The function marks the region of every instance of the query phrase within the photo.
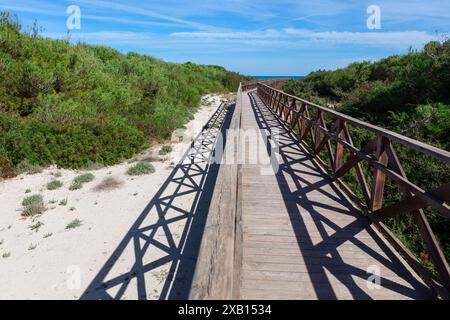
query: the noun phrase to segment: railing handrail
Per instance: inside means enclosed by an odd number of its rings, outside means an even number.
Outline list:
[[[267,84],[271,86],[272,87],[282,87],[283,84],[287,82],[291,78],[266,78],[268,79],[263,79],[246,81],[241,83],[241,87],[242,91],[247,91],[251,89],[255,89],[259,83]]]
[[[450,152],[419,141],[389,130],[366,122],[347,115],[329,108],[318,105],[309,101],[287,93],[283,91],[260,82],[261,86],[269,88],[287,97],[308,105],[308,106],[316,108],[335,117],[348,122],[358,127],[366,129],[382,136],[393,140],[403,145],[408,146],[428,155],[433,156],[449,163],[450,163]],[[290,105],[285,107],[290,108]]]

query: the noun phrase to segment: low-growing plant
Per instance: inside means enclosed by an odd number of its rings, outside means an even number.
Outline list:
[[[36,164],[31,163],[29,160],[26,159],[22,161],[17,165],[16,169],[19,173],[36,174],[42,172],[42,167]]]
[[[81,226],[82,225],[82,221],[78,219],[75,219],[68,224],[67,225],[65,229],[73,229]]]
[[[43,203],[43,196],[39,194],[34,194],[36,195],[29,196],[23,199],[22,204],[24,206],[32,205],[38,203]]]
[[[61,200],[60,199],[59,205],[62,206],[66,206],[68,201],[68,199],[66,198]]]
[[[49,201],[49,204],[53,204],[57,203],[57,200],[53,199]]]
[[[73,181],[69,188],[70,191],[78,190],[82,188],[83,186],[84,185],[80,182]]]
[[[43,238],[48,238],[52,236],[54,234],[52,233],[47,233],[43,235]]]
[[[2,258],[7,258],[11,256],[11,253],[9,252],[5,252],[2,254]]]
[[[86,173],[76,177],[69,188],[69,190],[73,191],[74,190],[78,190],[82,188],[84,183],[87,183],[92,181],[96,178],[95,177],[92,173]]]
[[[23,207],[21,215],[25,217],[31,217],[42,213],[48,209],[45,206],[44,201],[42,195],[37,194],[25,198],[22,202]]]
[[[31,193],[31,189],[26,189],[25,192],[25,194],[30,193]]]
[[[92,173],[86,173],[81,175],[80,175],[76,177],[73,181],[73,182],[78,183],[87,183],[92,181],[96,178],[95,177]]]
[[[38,244],[30,244],[30,247],[29,245],[28,250],[31,250],[29,251],[36,249],[37,245]]]
[[[102,163],[101,162],[88,160],[85,166],[83,166],[83,169],[88,170],[96,170],[100,169],[104,167],[104,164]]]
[[[153,165],[149,163],[139,162],[131,167],[127,170],[127,174],[133,176],[139,175],[150,174],[155,172],[155,169]]]
[[[167,145],[166,145],[162,147],[159,152],[159,155],[165,155],[169,154],[173,150],[171,146]]]
[[[45,224],[40,221],[37,221],[36,223],[29,226],[29,229],[32,231],[38,232],[40,228]]]
[[[56,171],[58,172],[54,173],[54,177],[56,178],[60,178],[62,175],[61,171]]]
[[[52,180],[54,181],[49,182],[46,187],[47,187],[47,190],[55,190],[60,188],[64,185],[63,184],[61,181],[57,180]]]
[[[71,211],[75,211],[76,209],[76,207],[73,207],[73,206],[68,209]]]

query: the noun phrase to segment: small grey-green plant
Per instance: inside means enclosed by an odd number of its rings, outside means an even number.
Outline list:
[[[32,250],[36,249],[37,245],[38,244],[30,244],[29,248],[27,249],[31,251]]]
[[[47,233],[45,234],[44,234],[43,238],[48,238],[52,236],[54,234],[52,233]]]
[[[61,200],[60,199],[59,205],[62,206],[66,206],[68,201],[68,199],[66,198]]]
[[[92,181],[96,178],[95,177],[92,173],[86,173],[76,177],[69,188],[69,190],[77,190],[82,188],[84,183],[87,183]]]
[[[74,207],[70,207],[69,209],[70,211],[74,211],[77,209]]]
[[[76,177],[73,181],[75,182],[82,183],[87,183],[92,181],[96,178],[95,177],[92,173],[86,173],[81,175],[80,175]]]
[[[100,169],[104,167],[104,164],[98,161],[96,161],[88,160],[85,166],[84,165],[84,169],[91,170],[96,170]]]
[[[49,204],[53,204],[57,203],[57,200],[53,199],[49,201]]]
[[[58,171],[54,173],[54,177],[59,178],[63,175],[62,174],[61,171]]]
[[[155,169],[153,165],[148,163],[140,162],[132,166],[127,170],[127,174],[133,176],[139,175],[150,174],[155,172]]]
[[[11,253],[9,252],[5,252],[2,254],[2,258],[7,258],[11,256]]]
[[[46,187],[47,187],[47,190],[55,190],[62,187],[63,185],[63,183],[61,181],[57,180],[52,180],[52,181],[48,183]]]
[[[26,206],[34,204],[39,202],[43,203],[43,196],[39,194],[34,194],[36,195],[29,196],[23,199],[22,204],[24,206]]]
[[[75,219],[68,224],[67,225],[65,229],[73,229],[81,226],[82,225],[82,221],[78,219]]]
[[[42,195],[38,194],[36,194],[25,198],[22,202],[23,207],[21,215],[27,217],[35,216],[36,215],[41,214],[48,209],[45,207]]]
[[[42,167],[36,164],[32,164],[28,159],[25,159],[18,164],[16,168],[19,173],[35,174],[38,173],[42,172]]]
[[[4,239],[1,239],[0,242],[0,246],[4,243]]]
[[[69,190],[71,190],[72,191],[81,189],[83,185],[81,182],[77,182],[73,181],[69,188]]]
[[[167,145],[166,145],[162,147],[159,152],[159,155],[165,155],[169,154],[173,150],[171,146]]]
[[[30,193],[31,193],[31,189],[26,189],[25,192],[25,194]]]
[[[36,223],[29,226],[29,227],[31,231],[35,231],[38,232],[40,228],[45,224],[39,221],[37,222]]]

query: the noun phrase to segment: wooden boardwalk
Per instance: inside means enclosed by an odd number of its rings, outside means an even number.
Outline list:
[[[373,228],[362,214],[356,210],[343,194],[322,172],[320,168],[298,144],[296,140],[269,108],[260,100],[255,91],[242,93],[242,105],[241,126],[242,130],[257,129],[259,134],[279,135],[278,170],[273,174],[267,174],[267,165],[257,164],[243,164],[241,170],[241,243],[235,244],[240,258],[236,267],[238,288],[235,293],[235,298],[248,299],[425,299],[433,297],[433,293],[412,270],[384,238]],[[367,280],[372,274],[367,272],[379,272],[380,278],[379,287],[370,289]]]

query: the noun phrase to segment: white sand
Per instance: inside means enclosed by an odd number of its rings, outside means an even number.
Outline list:
[[[171,141],[163,145],[171,144],[173,150],[163,162],[154,161],[155,174],[133,177],[126,175],[126,171],[132,164],[125,162],[114,166],[88,171],[60,170],[54,167],[47,168],[41,173],[33,175],[22,175],[12,179],[0,182],[0,299],[78,299],[101,268],[127,232],[171,172],[173,163],[177,163],[184,152],[189,146],[190,141],[176,142]],[[220,104],[223,96],[209,95],[203,99],[204,103],[195,114],[195,118],[186,125],[185,136],[194,137]],[[27,195],[43,194],[48,210],[41,215],[33,219],[21,217],[22,201]],[[149,288],[147,298],[158,298],[162,283],[167,274],[167,270],[163,268],[150,274],[146,285],[155,288]],[[96,178],[79,190],[69,191],[69,187],[75,176],[87,172],[92,172]],[[119,188],[111,191],[96,192],[92,189],[108,176],[114,177],[123,182]],[[134,261],[134,252],[120,256],[117,274],[127,271]],[[53,173],[61,171],[62,175],[59,179],[65,184],[59,189],[52,191],[46,190],[46,184],[54,178]],[[136,157],[143,160],[150,156],[158,158],[159,146],[154,146]],[[67,230],[66,225],[75,219],[81,219],[82,225],[78,228]],[[131,289],[121,298],[130,299],[137,298],[136,290]],[[33,231],[28,227],[40,221],[44,225],[37,231]],[[61,199],[67,199],[67,206],[57,205]],[[58,202],[50,204],[51,199]],[[24,193],[29,188],[31,193]],[[52,235],[44,238],[47,233]]]

